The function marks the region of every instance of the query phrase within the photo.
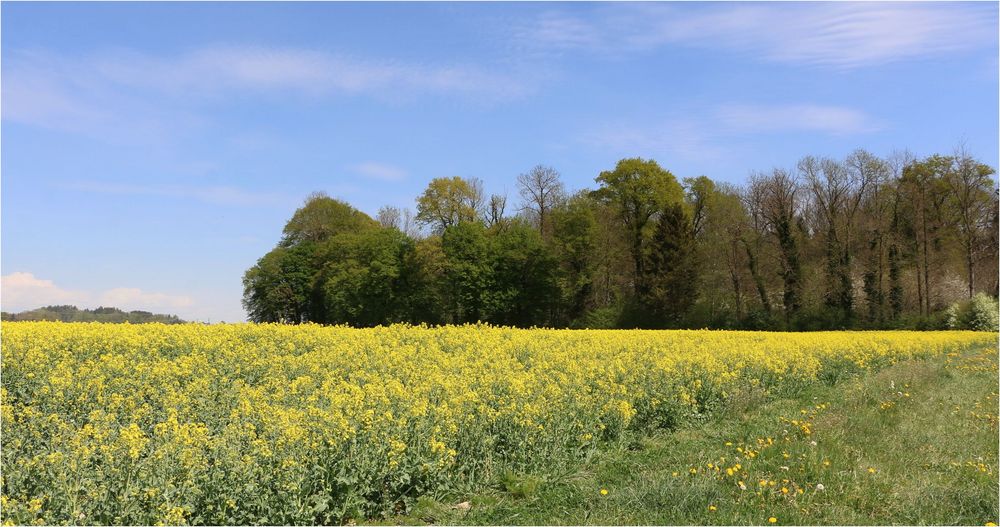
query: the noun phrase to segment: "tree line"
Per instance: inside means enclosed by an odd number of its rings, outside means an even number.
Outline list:
[[[0,321],[52,321],[75,322],[132,323],[153,323],[176,324],[186,323],[185,321],[174,315],[153,313],[139,310],[127,311],[112,307],[100,307],[93,309],[80,309],[72,305],[52,305],[17,313],[0,312]]]
[[[624,159],[595,178],[597,188],[568,192],[555,168],[538,166],[516,177],[518,202],[511,206],[506,195],[486,195],[481,180],[457,177],[433,179],[416,202],[416,210],[384,206],[374,218],[321,192],[311,195],[286,224],[280,242],[244,274],[244,305],[251,321],[369,326],[398,322],[444,324],[478,322],[527,327],[817,329],[943,327],[950,305],[983,292],[995,298],[998,292],[998,196],[993,169],[959,148],[951,155],[933,155],[919,160],[906,152],[880,157],[859,149],[843,159],[803,157],[794,168],[753,173],[742,186],[701,177],[679,179],[652,159]]]

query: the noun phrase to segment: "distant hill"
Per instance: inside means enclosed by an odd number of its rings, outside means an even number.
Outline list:
[[[57,306],[48,306],[19,313],[0,312],[0,321],[60,321],[69,322],[150,323],[156,322],[170,324],[185,323],[175,315],[155,314],[145,311],[131,311],[127,312],[113,307],[99,307],[95,309],[81,309],[71,305],[61,305]]]

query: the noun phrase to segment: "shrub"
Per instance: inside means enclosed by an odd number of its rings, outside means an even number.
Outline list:
[[[972,299],[953,303],[945,311],[946,322],[948,329],[965,329],[979,331],[989,331],[996,332],[1000,323],[1000,306],[996,299],[984,293],[978,293]]]
[[[1000,308],[997,299],[983,293],[978,293],[970,301],[967,327],[972,330],[997,332],[1000,324]]]

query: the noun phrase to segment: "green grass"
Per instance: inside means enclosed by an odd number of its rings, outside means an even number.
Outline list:
[[[998,521],[998,389],[996,349],[971,349],[957,356],[899,363],[884,370],[833,385],[816,385],[779,400],[749,391],[732,395],[724,409],[709,419],[664,432],[631,435],[597,451],[563,474],[505,474],[490,490],[476,495],[423,498],[408,515],[390,519],[389,524],[768,524],[772,516],[778,524],[937,524],[980,525]],[[739,463],[742,467],[729,477],[724,470]],[[808,435],[800,428],[804,419],[808,424]],[[755,452],[752,458],[745,453],[748,446]]]

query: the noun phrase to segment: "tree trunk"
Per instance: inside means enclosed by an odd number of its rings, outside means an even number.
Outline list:
[[[971,246],[967,251],[968,284],[968,294],[970,299],[974,296],[974,264],[972,251]]]
[[[915,273],[917,281],[918,309],[918,314],[922,316],[924,313],[924,301],[922,275],[919,240],[915,240]]]
[[[923,267],[924,277],[925,299],[926,305],[925,314],[929,316],[931,311],[931,294],[929,284],[929,273],[928,238],[926,217],[924,217],[922,222],[923,238],[923,249],[924,269]]]
[[[745,247],[748,258],[748,267],[756,288],[763,307],[766,313],[770,314],[772,309],[767,296],[767,292],[762,278],[759,273],[757,265],[757,260],[755,255],[751,249],[749,244],[744,240]]]

